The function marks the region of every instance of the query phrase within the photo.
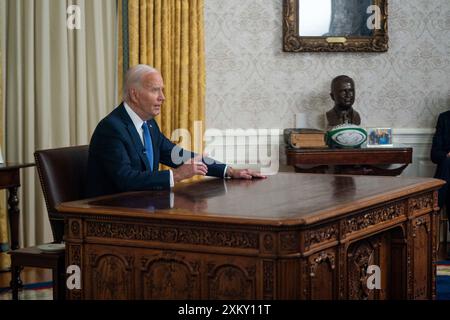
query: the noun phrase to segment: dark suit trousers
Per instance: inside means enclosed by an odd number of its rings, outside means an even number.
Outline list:
[[[446,183],[439,191],[439,205],[441,208],[445,205],[446,206],[446,210],[447,216],[450,222],[450,197],[449,191],[450,175],[450,158],[445,158],[439,165],[439,172],[436,174],[435,178],[441,179],[446,181]],[[449,224],[449,229],[450,227],[450,223]]]

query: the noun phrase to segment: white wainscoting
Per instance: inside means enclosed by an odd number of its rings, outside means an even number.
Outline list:
[[[207,130],[205,136],[205,142],[206,150],[210,156],[218,160],[237,167],[266,168],[269,172],[274,173],[281,171],[292,171],[292,168],[286,166],[285,147],[283,135],[283,130],[277,129],[237,129],[219,130],[215,129],[213,130]],[[434,129],[402,128],[404,129],[393,129],[393,140],[394,144],[399,144],[413,148],[413,162],[403,172],[402,176],[407,176],[432,177],[434,174],[435,166],[430,160],[430,150]],[[274,162],[278,162],[277,166]]]
[[[435,169],[435,165],[430,161],[430,152],[432,141],[432,139],[435,129],[420,129],[412,128],[410,129],[393,129],[393,140],[395,144],[401,144],[413,148],[413,162],[407,167],[402,175],[403,176],[433,177]]]

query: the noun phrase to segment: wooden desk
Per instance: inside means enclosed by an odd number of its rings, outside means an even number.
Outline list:
[[[428,178],[407,178],[280,173],[265,180],[246,181],[213,179],[177,186],[173,191],[173,205],[169,192],[143,192],[122,194],[61,204],[57,209],[65,213],[66,229],[66,264],[81,266],[82,289],[68,292],[71,299],[313,299],[431,299],[435,297],[435,268],[438,218],[437,191],[444,181]],[[378,265],[381,270],[381,290],[369,290],[366,285],[369,275],[366,268],[371,265]]]
[[[0,165],[0,189],[8,189],[9,193],[8,200],[8,211],[10,228],[11,236],[11,249],[14,250],[19,248],[19,222],[20,214],[18,193],[18,189],[20,186],[20,169],[23,168],[30,167],[36,165],[33,163],[27,163],[23,164],[13,163],[5,163]]]
[[[286,147],[287,164],[294,166],[296,172],[307,173],[333,173],[373,175],[394,176],[400,175],[403,171],[412,161],[412,148],[402,148],[398,147],[388,148],[370,148],[348,149],[297,149]],[[403,166],[394,169],[382,168],[381,165],[400,164]],[[306,168],[301,166],[314,166],[311,168]]]

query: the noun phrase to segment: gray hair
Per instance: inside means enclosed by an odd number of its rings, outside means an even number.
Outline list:
[[[127,72],[124,79],[123,88],[123,100],[126,101],[129,99],[129,89],[132,88],[140,87],[143,76],[149,73],[158,73],[159,71],[154,68],[144,64],[139,64],[130,68]]]

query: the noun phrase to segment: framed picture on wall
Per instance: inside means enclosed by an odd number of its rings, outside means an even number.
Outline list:
[[[367,143],[367,147],[393,147],[392,134],[392,128],[368,128],[367,130],[368,138]]]

